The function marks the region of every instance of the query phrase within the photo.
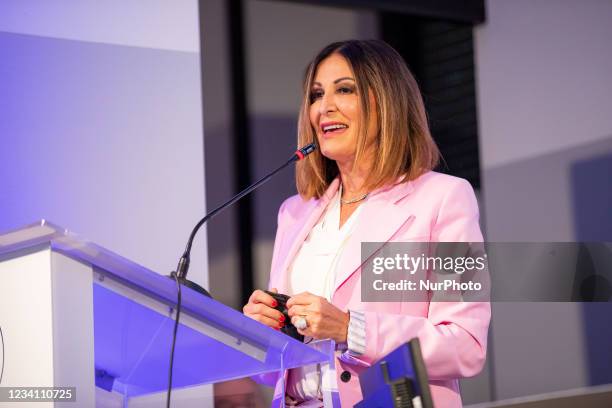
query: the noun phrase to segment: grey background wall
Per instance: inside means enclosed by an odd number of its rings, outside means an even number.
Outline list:
[[[609,18],[612,14],[612,2],[596,0],[577,2],[560,0],[504,2],[487,0],[487,23],[475,29],[477,81],[484,208],[487,238],[491,241],[537,241],[612,240],[612,201],[609,194],[611,187],[612,117],[609,110],[612,100],[612,55],[609,51],[612,35]],[[609,326],[612,321],[610,304],[590,305],[586,316],[582,304],[495,304],[491,336],[493,351],[491,355],[496,398],[506,398],[572,388],[610,381],[611,352],[597,343],[595,339],[612,343],[609,329],[600,329],[596,334],[586,329],[592,319],[601,322],[600,326]],[[601,162],[577,182],[573,174],[578,163],[597,161]],[[577,193],[585,189],[590,193],[589,199],[600,212],[577,211],[577,204],[585,200]],[[581,219],[595,215],[601,230],[580,230]],[[604,361],[605,371],[597,361]]]

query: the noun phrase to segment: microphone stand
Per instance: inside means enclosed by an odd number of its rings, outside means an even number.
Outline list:
[[[199,285],[186,279],[190,262],[190,254],[194,238],[201,226],[220,212],[257,188],[269,180],[277,173],[293,162],[301,160],[307,155],[313,152],[315,148],[314,142],[297,150],[289,160],[279,167],[242,191],[223,204],[216,208],[206,215],[196,224],[189,237],[185,250],[178,263],[177,270],[172,272],[169,277],[177,282],[177,294],[176,313],[173,332],[168,378],[168,386],[166,402],[166,408],[170,407],[171,398],[174,354],[178,327],[181,310],[182,295],[180,286],[184,285],[204,295],[212,298],[209,292]]]

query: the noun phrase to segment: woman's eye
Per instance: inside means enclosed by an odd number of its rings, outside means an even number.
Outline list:
[[[354,92],[354,89],[351,87],[350,87],[345,86],[338,88],[337,92],[341,94],[350,94]]]
[[[319,99],[323,96],[323,92],[320,90],[315,90],[310,92],[310,99],[311,103]]]

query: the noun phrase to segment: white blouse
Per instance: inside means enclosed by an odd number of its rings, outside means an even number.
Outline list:
[[[306,291],[318,296],[324,297],[331,302],[336,275],[337,263],[346,243],[353,232],[362,207],[366,202],[358,207],[340,228],[340,199],[342,192],[341,187],[328,205],[325,213],[311,231],[302,245],[288,271],[289,275],[288,291],[290,296]],[[318,365],[291,370],[290,376],[287,386],[287,393],[291,396],[300,400],[321,399],[321,373]],[[365,350],[365,333],[364,318],[362,313],[351,311],[348,335],[348,349],[356,355],[362,354]]]
[[[318,296],[324,297],[330,302],[335,279],[335,270],[343,248],[354,228],[355,223],[361,210],[361,205],[357,208],[345,223],[339,229],[340,215],[340,206],[341,188],[330,202],[324,214],[319,221],[313,228],[302,245],[297,255],[289,269],[289,295],[294,295],[306,291]]]

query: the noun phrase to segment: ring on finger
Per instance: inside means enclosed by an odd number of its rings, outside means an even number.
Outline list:
[[[306,316],[300,316],[295,319],[294,325],[297,329],[302,330],[306,329],[308,327],[308,323],[306,319]]]

